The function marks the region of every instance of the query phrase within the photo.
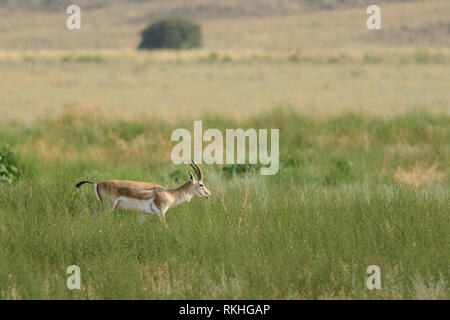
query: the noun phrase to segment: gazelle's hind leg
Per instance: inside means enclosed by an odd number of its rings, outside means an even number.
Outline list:
[[[165,227],[168,228],[168,225],[166,221],[165,214],[165,212],[162,216],[162,221]]]
[[[141,213],[140,216],[140,221],[142,224],[145,220],[147,216],[145,213]]]
[[[101,196],[98,191],[98,184],[94,184],[94,192],[96,196],[96,197],[100,203],[100,208],[93,210],[90,211],[91,215],[98,215],[100,211],[104,209],[103,202]]]

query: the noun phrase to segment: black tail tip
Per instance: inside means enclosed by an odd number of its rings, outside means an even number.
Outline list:
[[[78,183],[74,186],[77,188],[81,188],[79,187],[87,182],[83,181]]]

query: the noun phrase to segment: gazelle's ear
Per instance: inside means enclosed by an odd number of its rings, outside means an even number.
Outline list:
[[[194,177],[190,171],[189,172],[189,179],[192,181],[194,181]]]

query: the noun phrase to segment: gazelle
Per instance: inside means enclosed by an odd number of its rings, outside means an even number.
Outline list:
[[[105,201],[109,200],[112,205],[112,210],[118,208],[126,210],[141,212],[141,221],[143,222],[148,214],[156,214],[161,221],[167,226],[165,215],[168,209],[185,202],[189,202],[195,196],[208,199],[212,196],[210,192],[204,185],[202,171],[194,162],[189,163],[196,172],[197,178],[196,180],[190,171],[189,174],[189,180],[183,185],[175,189],[169,189],[155,183],[140,182],[123,180],[110,180],[97,183],[98,182],[83,181],[76,184],[77,188],[86,183],[94,185],[94,192],[101,205],[100,209],[104,209]]]

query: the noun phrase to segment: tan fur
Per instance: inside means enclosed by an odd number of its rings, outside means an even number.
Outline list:
[[[98,183],[85,181],[76,185],[79,187],[85,183],[96,184],[96,192],[99,198],[101,204],[101,208],[104,209],[105,200],[113,205],[113,209],[120,208],[126,210],[137,210],[147,214],[152,212],[158,215],[166,226],[165,214],[168,209],[184,202],[189,201],[195,196],[207,198],[211,198],[211,193],[206,188],[203,183],[201,170],[195,164],[191,165],[196,171],[198,180],[191,175],[188,182],[176,189],[169,189],[156,183],[140,182],[125,180],[110,180]]]
[[[114,202],[119,196],[123,196],[132,198],[140,200],[148,200],[154,196],[154,191],[157,189],[166,189],[158,184],[153,183],[137,182],[122,180],[109,180],[98,184],[98,193],[102,192],[102,197],[108,194]]]

